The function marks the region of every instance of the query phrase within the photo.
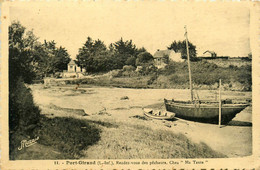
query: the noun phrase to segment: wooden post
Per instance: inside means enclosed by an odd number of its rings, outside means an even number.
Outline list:
[[[221,99],[221,78],[219,81],[219,127],[221,127],[221,104],[222,106]]]
[[[191,97],[191,101],[193,101],[193,91],[192,84],[191,73],[190,62],[189,49],[188,40],[187,29],[185,25],[185,29],[186,43],[187,57],[188,63],[189,75],[190,89]]]

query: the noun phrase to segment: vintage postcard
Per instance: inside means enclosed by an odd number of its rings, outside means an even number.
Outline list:
[[[1,134],[1,169],[256,169],[260,168],[259,99],[259,28],[260,4],[256,2],[220,1],[64,1],[1,1],[1,8]]]

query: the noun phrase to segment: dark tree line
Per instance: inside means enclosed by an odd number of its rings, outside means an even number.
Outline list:
[[[138,48],[133,44],[132,40],[124,41],[122,38],[116,42],[110,44],[107,48],[103,41],[99,40],[93,40],[89,36],[83,46],[79,50],[77,57],[77,63],[82,67],[86,68],[87,72],[103,72],[112,70],[117,69],[122,69],[126,65],[130,65],[134,67],[139,66],[137,65],[142,65],[153,60],[153,56],[147,52],[145,48]]]
[[[13,22],[9,28],[9,68],[10,78],[15,79],[18,77],[22,77],[24,82],[29,83],[35,79],[42,79],[43,77],[51,75],[57,72],[61,72],[67,68],[67,64],[70,60],[70,56],[65,48],[61,46],[57,47],[55,41],[44,41],[44,43],[40,43],[32,31],[26,31],[26,28],[22,26],[19,22]],[[89,72],[103,72],[115,69],[122,69],[126,65],[130,65],[134,67],[148,65],[153,65],[153,56],[143,47],[138,49],[131,39],[124,41],[123,38],[111,44],[107,47],[102,40],[93,40],[92,38],[88,37],[86,41],[79,51],[76,57],[78,65],[85,68]],[[186,45],[185,41],[173,41],[168,48],[177,52],[181,52],[182,58],[187,59],[186,50]],[[193,61],[196,57],[196,46],[189,42],[189,46],[190,56]]]

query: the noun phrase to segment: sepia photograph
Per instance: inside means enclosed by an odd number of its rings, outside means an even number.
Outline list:
[[[8,9],[9,14],[6,18],[8,39],[8,71],[8,112],[7,116],[8,158],[13,163],[18,161],[55,160],[51,165],[87,165],[112,167],[138,165],[165,167],[205,164],[212,159],[241,159],[253,157],[253,111],[252,64],[253,56],[251,38],[252,16],[251,3],[234,2],[224,3],[180,3],[169,1],[80,1],[76,2],[40,1],[38,2],[9,2]]]

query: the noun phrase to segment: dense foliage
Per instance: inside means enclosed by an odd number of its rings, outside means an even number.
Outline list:
[[[10,151],[13,151],[15,142],[17,142],[15,136],[19,134],[28,135],[33,135],[31,133],[36,126],[39,121],[40,110],[34,103],[32,95],[29,88],[23,83],[30,83],[34,80],[38,78],[42,78],[44,75],[56,72],[57,71],[61,71],[65,68],[70,59],[68,54],[66,50],[62,47],[57,48],[54,41],[50,42],[46,42],[42,44],[36,39],[38,39],[31,30],[26,32],[26,28],[22,26],[19,22],[13,22],[9,27],[9,113]]]
[[[14,81],[18,80],[19,76],[20,78],[21,76],[26,83],[30,83],[36,76],[36,74],[34,70],[35,62],[35,57],[34,59],[33,54],[34,48],[38,45],[37,43],[37,39],[32,32],[25,32],[25,27],[21,26],[19,22],[14,22],[9,28],[9,77],[10,81]]]
[[[239,67],[231,65],[228,67],[222,67],[218,66],[215,64],[204,61],[199,61],[195,62],[191,62],[192,79],[194,84],[201,85],[213,85],[219,82],[220,78],[224,84],[231,84],[235,82],[238,82],[244,85],[247,89],[244,90],[251,90],[252,82],[252,78],[251,74],[252,70],[250,65],[243,66]],[[165,69],[158,72],[162,75],[170,76],[170,80],[177,84],[188,84],[189,80],[188,73],[188,67],[186,62],[175,62],[171,61],[165,68]]]
[[[99,40],[93,40],[89,36],[83,46],[79,50],[77,57],[77,62],[80,66],[85,67],[87,71],[92,73],[99,72],[104,72],[116,69],[122,69],[126,65],[130,65],[134,67],[141,65],[149,61],[153,58],[151,54],[147,52],[145,48],[138,48],[133,44],[132,40],[124,41],[122,38],[116,42],[110,44],[108,48],[106,46],[103,41]]]
[[[17,82],[10,85],[9,102],[9,129],[11,133],[16,131],[29,132],[34,128],[38,121],[40,112],[37,106],[34,105],[33,98],[29,88],[26,87],[23,82],[21,78],[15,81]]]
[[[186,42],[185,40],[183,41],[173,41],[168,47],[169,50],[174,50],[176,52],[180,52],[183,59],[187,59],[187,53]],[[196,60],[197,55],[196,50],[196,46],[192,44],[192,43],[188,41],[189,50],[190,60]]]
[[[141,66],[148,63],[148,64],[152,65],[153,63],[153,57],[150,53],[146,52],[142,52],[137,55],[136,64],[138,66],[140,65]]]
[[[39,42],[37,37],[36,37],[31,30],[26,32],[26,28],[22,26],[19,22],[13,22],[9,28],[9,75],[10,79],[18,80],[16,79],[21,76],[25,83],[31,83],[35,79],[40,79],[48,75],[56,73],[54,72],[62,71],[67,68],[67,63],[69,63],[70,59],[69,55],[64,47],[60,46],[61,47],[56,47],[56,43],[53,41],[41,43]]]
[[[37,63],[37,64],[35,67],[36,74],[38,79],[40,79],[44,77],[52,75],[57,72],[62,72],[62,71],[67,69],[67,65],[70,61],[70,59],[69,55],[64,47],[60,46],[61,47],[56,47],[56,45],[55,41],[52,41],[48,42],[45,40],[43,44],[38,45],[34,50],[34,56]]]
[[[104,125],[108,124],[108,123],[83,120],[76,119],[72,117],[63,117],[47,118],[42,116],[41,118],[42,126],[45,127],[37,131],[37,136],[41,136],[40,137],[39,143],[47,146],[51,146],[60,152],[62,157],[68,159],[78,159],[83,156],[84,150],[90,146],[96,143],[100,138],[100,129],[98,126],[99,124]]]

